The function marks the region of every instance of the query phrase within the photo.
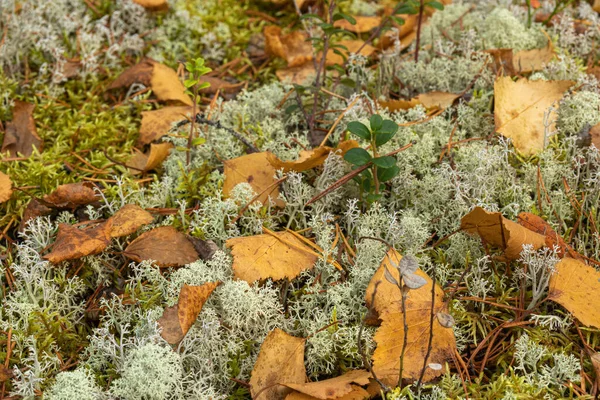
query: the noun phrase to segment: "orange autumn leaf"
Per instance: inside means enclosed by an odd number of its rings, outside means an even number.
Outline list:
[[[234,277],[245,281],[251,284],[257,281],[261,281],[270,278],[274,281],[284,279],[292,280],[305,270],[312,269],[317,257],[312,250],[291,233],[287,232],[278,232],[274,235],[266,234],[244,237],[233,238],[226,241],[226,247],[231,248],[231,253],[233,257],[233,267]]]
[[[542,218],[534,214],[523,212],[518,215],[517,219],[519,224],[534,232],[541,234],[545,237],[545,247],[552,248],[556,245],[558,248],[558,253],[561,258],[567,255],[573,258],[583,260],[580,254],[573,250],[555,230]]]
[[[260,195],[257,200],[263,204],[267,204],[269,197],[280,207],[284,207],[284,202],[278,198],[279,194],[279,188],[274,177],[276,170],[269,161],[267,152],[259,152],[250,154],[224,161],[224,171],[225,179],[223,185],[223,192],[225,196],[230,196],[231,192],[236,185],[244,182],[249,183],[255,192]]]
[[[303,384],[306,380],[306,371],[304,363],[304,354],[306,339],[290,336],[281,329],[277,328],[268,334],[261,346],[258,356],[251,374],[250,385],[250,392],[254,400],[280,400],[284,399],[286,395],[290,393],[291,389],[279,383],[284,382],[290,384],[296,383]]]
[[[42,257],[52,263],[57,263],[100,253],[107,247],[110,242],[110,220],[104,223],[84,229],[80,229],[68,224],[60,224],[58,228],[58,233],[55,241],[52,246],[50,253]]]
[[[72,209],[84,205],[90,204],[97,201],[101,198],[95,189],[96,187],[92,182],[80,182],[80,183],[64,184],[59,186],[51,193],[42,197],[45,204],[55,208],[68,208]]]
[[[335,149],[327,146],[321,146],[311,150],[305,150],[301,151],[297,160],[291,161],[282,161],[273,154],[268,152],[267,158],[271,164],[277,169],[283,169],[284,172],[293,171],[300,172],[314,168],[323,164],[331,152],[341,150],[342,157],[349,149],[358,147],[358,143],[353,140],[341,141]]]
[[[136,152],[130,159],[127,164],[133,174],[140,174],[155,169],[160,166],[163,161],[169,156],[170,150],[174,147],[172,143],[166,142],[156,144],[154,143],[150,144],[150,149],[147,153],[143,153],[138,150]]]
[[[32,153],[34,148],[41,152],[43,145],[43,140],[38,136],[33,115],[33,111],[36,105],[18,100],[14,100],[13,117],[12,121],[6,123],[1,151],[4,152],[8,151],[11,157],[16,157],[20,155],[28,158]]]
[[[527,155],[533,154],[543,149],[545,145],[545,131],[544,120],[549,108],[563,97],[564,92],[573,85],[574,81],[530,81],[525,78],[520,79],[515,82],[509,77],[499,77],[494,84],[495,102],[495,128],[497,132],[511,139],[516,149]],[[549,121],[556,119],[555,113],[551,112]]]
[[[396,100],[380,101],[381,106],[385,107],[391,111],[406,110],[414,107],[418,105],[421,105],[428,110],[439,109],[443,110],[451,106],[460,96],[459,94],[450,93],[446,92],[434,91],[421,94],[416,97],[409,100]]]
[[[165,308],[163,315],[157,321],[162,329],[161,335],[169,344],[177,344],[183,339],[197,318],[205,303],[211,294],[222,282],[208,282],[199,286],[192,286],[184,284],[180,292],[177,305]]]
[[[352,383],[360,385],[367,385],[371,376],[371,373],[365,370],[353,370],[347,372],[340,376],[333,378],[315,382],[299,383],[281,383],[284,385],[296,391],[321,400],[336,399],[351,393],[355,387]]]
[[[156,110],[142,112],[142,118],[139,135],[136,145],[138,147],[148,144],[158,139],[167,134],[171,128],[173,123],[190,118],[193,111],[192,107],[188,106],[171,106]]]
[[[351,385],[351,391],[345,395],[334,398],[337,400],[362,400],[367,399],[372,397],[368,391],[359,386],[355,385]],[[285,397],[285,400],[317,400],[318,398],[303,393],[297,392],[292,392]]]
[[[266,53],[270,55],[280,57],[287,61],[289,67],[299,66],[313,59],[313,49],[311,43],[307,40],[309,35],[300,31],[295,31],[284,35],[280,27],[272,25],[264,28],[265,44]]]
[[[589,266],[578,260],[571,258],[564,258],[555,265],[556,270],[550,278],[548,298],[564,307],[576,318],[585,325],[600,328],[600,296],[600,272],[593,267]]]
[[[597,124],[591,128],[589,133],[591,137],[591,143],[598,149],[600,149],[600,123]]]
[[[472,235],[478,234],[486,243],[504,250],[504,256],[509,260],[519,259],[523,244],[531,244],[535,250],[545,246],[546,242],[545,236],[535,232],[525,227],[503,217],[501,213],[497,212],[489,212],[480,207],[477,207],[461,219],[461,229],[466,232]]]
[[[133,0],[134,3],[138,4],[147,9],[151,11],[160,11],[168,9],[168,1],[166,0]]]
[[[115,214],[111,219],[111,223],[110,236],[114,238],[128,235],[134,233],[142,226],[151,223],[154,219],[151,214],[135,204],[127,204],[115,213]]]
[[[372,278],[366,292],[367,305],[376,310],[382,321],[381,325],[376,331],[374,339],[377,345],[373,357],[373,368],[377,376],[385,383],[389,385],[396,385],[398,381],[400,360],[404,337],[403,314],[401,307],[401,294],[397,286],[389,282],[385,277],[385,267],[391,273],[394,279],[399,280],[400,276],[399,271],[391,264],[390,259],[397,265],[402,257],[398,252],[392,249],[383,260],[380,267]],[[431,300],[432,280],[422,270],[417,269],[416,274],[425,279],[426,284],[418,289],[410,290],[406,302],[406,319],[408,327],[407,345],[404,357],[403,379],[415,380],[419,378],[428,346],[430,328],[429,324],[431,309]],[[450,360],[456,350],[456,344],[452,328],[444,327],[436,317],[433,327],[432,349],[427,363],[436,363],[444,365],[446,361]],[[434,310],[435,314],[447,312],[447,305],[444,301],[444,293],[441,287],[436,284]],[[426,368],[423,380],[427,382],[444,373],[444,368],[437,370]]]
[[[5,174],[2,172],[0,172],[0,204],[9,200],[11,196],[13,191],[12,188],[12,182],[9,176]]]
[[[367,44],[363,46],[364,42],[360,40],[341,40],[338,44],[346,47],[346,49],[337,49],[343,55],[337,54],[332,48],[327,52],[326,63],[329,66],[337,64],[342,65],[350,53],[357,53],[360,48],[360,54],[366,57],[370,56],[374,53],[376,49],[372,46]],[[320,60],[322,56],[320,52],[317,59]]]
[[[151,88],[156,97],[160,100],[181,103],[190,106],[193,104],[191,98],[185,93],[185,89],[174,70],[151,59],[147,58],[124,71],[120,76],[108,86],[108,89],[126,88],[130,87],[133,83],[139,83]]]
[[[368,32],[376,28],[380,25],[381,21],[381,17],[377,16],[353,16],[356,22],[354,25],[344,19],[339,20],[334,22],[334,26],[338,28],[344,29],[356,33],[363,33]]]
[[[153,260],[160,267],[167,267],[180,266],[194,262],[198,259],[198,255],[193,245],[187,238],[185,234],[179,232],[171,226],[162,226],[151,230],[142,234],[127,246],[123,253],[127,257],[137,262],[145,260]]]

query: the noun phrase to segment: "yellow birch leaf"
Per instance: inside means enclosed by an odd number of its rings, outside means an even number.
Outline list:
[[[499,77],[494,84],[495,102],[495,128],[497,132],[511,139],[516,149],[526,155],[531,155],[545,148],[544,115],[552,105],[563,97],[564,92],[573,85],[574,81],[529,81],[525,77],[515,82],[509,77]],[[554,111],[549,117],[550,122],[556,118]]]
[[[486,243],[504,250],[504,256],[509,260],[519,259],[523,244],[531,244],[535,250],[545,246],[546,240],[545,236],[535,232],[517,223],[503,217],[501,213],[497,212],[489,212],[480,207],[477,207],[461,219],[461,229],[466,232],[472,235],[478,234]]]
[[[11,196],[13,191],[12,188],[12,182],[9,176],[5,174],[2,172],[0,172],[0,204],[9,200]]]
[[[157,168],[168,156],[173,145],[172,143],[166,142],[156,144],[152,143],[150,149],[146,154],[136,150],[136,154],[130,159],[127,165],[130,169],[132,174],[140,174]]]
[[[347,30],[351,32],[358,33],[363,33],[368,32],[376,28],[380,25],[381,21],[381,17],[377,16],[352,16],[356,20],[356,24],[352,25],[351,23],[344,19],[339,20],[334,22],[335,27]]]
[[[280,384],[281,382],[294,383],[304,383],[306,380],[306,372],[304,362],[305,339],[291,336],[280,329],[276,328],[268,334],[261,346],[259,353],[252,372],[250,381],[252,398],[255,400],[283,400],[288,393],[292,390]]]
[[[270,278],[274,280],[293,279],[303,271],[312,268],[317,259],[312,250],[292,234],[288,232],[277,232],[275,237],[269,234],[265,234],[246,237],[233,238],[226,241],[226,246],[231,249],[231,253],[233,257],[233,267],[234,277],[245,281],[251,284],[257,281],[261,281]]]
[[[171,128],[173,123],[179,121],[191,118],[193,108],[189,106],[171,106],[156,110],[142,112],[142,118],[139,135],[136,145],[137,147],[141,147],[158,139],[167,134]]]
[[[522,74],[541,70],[551,61],[554,56],[554,50],[551,39],[546,35],[548,39],[546,47],[538,49],[525,50],[519,51],[513,54],[513,71]]]
[[[340,376],[333,378],[315,382],[301,383],[284,383],[282,384],[296,391],[321,400],[336,399],[351,393],[355,387],[352,383],[363,385],[367,385],[372,374],[365,370],[352,370]]]
[[[151,223],[154,219],[151,214],[143,209],[139,206],[134,204],[127,204],[115,213],[111,218],[111,222],[110,236],[114,238],[128,235],[134,233],[142,226]]]
[[[151,79],[151,86],[154,93],[159,100],[180,102],[186,105],[191,106],[193,103],[189,95],[185,93],[185,89],[174,70],[162,64],[155,63]]]
[[[564,258],[555,265],[556,270],[550,278],[548,298],[564,307],[576,318],[585,325],[600,328],[600,296],[600,272],[593,267],[587,265],[580,261],[573,258]]]

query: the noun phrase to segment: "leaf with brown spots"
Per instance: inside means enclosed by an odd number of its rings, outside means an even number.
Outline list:
[[[372,398],[368,391],[359,386],[351,385],[351,392],[344,395],[336,398],[336,400],[362,400]],[[293,392],[286,396],[284,400],[317,400],[318,398],[303,393],[297,392]]]
[[[9,176],[5,174],[2,172],[0,172],[0,204],[9,200],[11,196],[13,191],[12,188],[12,182]]]
[[[267,157],[269,161],[276,169],[282,169],[286,172],[293,171],[300,172],[314,168],[323,164],[331,152],[341,150],[340,155],[344,155],[349,149],[358,147],[358,143],[353,140],[341,141],[335,149],[327,146],[323,146],[310,150],[305,150],[301,151],[298,159],[293,161],[282,161],[273,154],[268,152]]]
[[[366,292],[367,305],[378,312],[382,322],[374,337],[377,346],[373,355],[373,367],[378,378],[388,385],[396,385],[398,381],[400,357],[403,345],[404,333],[400,289],[385,278],[385,267],[396,280],[401,279],[398,269],[393,267],[390,260],[397,264],[401,261],[401,255],[392,249],[384,259],[380,267],[372,278]],[[420,375],[428,346],[430,328],[429,324],[431,309],[431,292],[433,283],[426,273],[417,268],[416,274],[424,278],[427,283],[421,288],[409,291],[406,301],[406,318],[408,326],[408,335],[404,361],[403,379],[409,379],[416,380]],[[432,348],[428,362],[444,365],[453,356],[456,346],[453,330],[442,326],[436,318],[434,322]],[[447,313],[447,304],[443,301],[444,293],[441,287],[436,284],[435,289],[435,295],[434,314]],[[424,377],[425,383],[444,373],[444,368],[437,371],[427,367]]]
[[[22,233],[29,221],[37,217],[44,216],[48,215],[52,213],[52,209],[43,204],[43,202],[36,198],[32,198],[29,202],[23,214],[23,216],[19,225],[18,231]]]
[[[543,149],[545,145],[544,117],[550,107],[562,98],[565,91],[573,85],[574,81],[530,81],[525,78],[520,79],[515,82],[509,77],[499,77],[494,84],[495,102],[495,128],[497,132],[511,139],[516,149],[526,155],[531,155]],[[556,120],[556,116],[553,111],[549,117],[550,121]]]
[[[177,344],[183,339],[197,318],[205,303],[211,294],[222,282],[208,282],[199,286],[192,286],[184,284],[180,291],[178,303],[174,306],[165,308],[164,312],[161,318],[157,321],[162,329],[161,335],[169,344]]]
[[[136,145],[137,147],[141,147],[154,141],[159,139],[168,133],[171,128],[173,123],[191,118],[193,108],[189,106],[171,106],[156,110],[150,111],[143,111],[141,125],[138,139]]]
[[[130,87],[133,83],[139,83],[151,88],[156,97],[160,100],[176,102],[191,106],[192,102],[191,98],[185,93],[185,89],[174,70],[149,58],[147,58],[126,70],[114,81],[108,87],[108,89],[126,88]]]
[[[304,355],[306,339],[290,336],[281,329],[277,328],[268,334],[261,346],[258,356],[251,374],[250,385],[250,390],[253,400],[280,400],[284,399],[286,395],[290,393],[291,389],[279,383],[284,382],[290,384],[296,383],[303,384],[306,380],[306,372],[304,362]]]
[[[131,158],[127,164],[130,169],[132,174],[139,174],[153,170],[160,166],[163,161],[169,156],[170,151],[173,147],[173,144],[168,142],[165,142],[156,144],[152,143],[150,149],[147,153],[143,153],[138,150],[136,152]]]
[[[163,226],[144,233],[132,242],[127,247],[122,254],[138,263],[144,260],[153,260],[159,267],[170,267],[186,265],[197,260],[198,256],[193,245],[184,234],[179,232],[171,226]]]
[[[101,198],[95,190],[96,186],[90,182],[82,182],[78,183],[66,184],[58,186],[51,194],[43,196],[43,200],[46,205],[56,208],[63,209],[73,209],[83,205],[91,204],[97,201]]]
[[[284,383],[282,384],[296,391],[321,400],[336,399],[349,394],[357,387],[351,384],[354,383],[360,385],[367,385],[372,374],[365,370],[351,370],[340,376],[333,378],[315,382],[301,383]]]
[[[105,223],[99,224],[95,226],[84,229],[80,229],[68,224],[60,224],[55,242],[52,245],[51,252],[42,257],[52,263],[58,263],[63,261],[75,259],[91,255],[98,254],[104,250],[110,242],[110,220]]]
[[[37,132],[33,115],[35,105],[15,99],[14,104],[12,121],[6,123],[5,132],[1,151],[4,152],[8,151],[11,157],[16,157],[20,155],[28,158],[32,153],[34,148],[41,152],[43,147],[43,143]]]
[[[546,242],[546,237],[503,217],[501,213],[497,212],[489,212],[478,206],[461,219],[461,230],[473,235],[477,234],[488,244],[499,248],[504,251],[504,256],[509,260],[515,260],[519,258],[524,244],[531,244],[535,250],[545,246]]]
[[[115,213],[115,214],[111,219],[111,225],[110,236],[114,238],[128,235],[134,233],[142,226],[153,222],[153,218],[151,214],[135,204],[127,204]]]
[[[276,170],[269,161],[267,152],[255,153],[224,161],[224,171],[225,179],[223,185],[223,192],[225,196],[230,196],[231,192],[236,185],[240,183],[246,182],[250,184],[255,192],[260,195],[257,200],[263,204],[267,204],[269,196],[280,207],[285,207],[284,202],[278,198],[279,194],[279,186],[275,185],[276,179],[274,178]]]
[[[358,33],[365,33],[370,31],[376,28],[380,25],[381,21],[381,17],[377,16],[353,16],[356,22],[354,25],[344,19],[339,20],[334,22],[334,26],[351,32]]]
[[[263,32],[265,37],[265,49],[267,54],[285,59],[288,63],[288,67],[293,67],[305,64],[313,58],[313,49],[309,41],[306,33],[300,31],[296,31],[283,35],[280,27],[274,25],[265,27]]]
[[[583,257],[569,246],[557,232],[542,218],[532,213],[523,212],[518,215],[517,219],[519,224],[534,232],[541,234],[545,237],[545,247],[552,248],[555,246],[559,247],[558,253],[561,258],[567,255],[573,258],[579,259],[583,261]]]
[[[578,260],[571,258],[564,258],[555,265],[556,270],[550,279],[548,298],[564,307],[584,325],[600,328],[600,296],[600,272]]]
[[[233,267],[234,277],[245,281],[251,284],[257,281],[262,281],[269,278],[275,280],[287,279],[291,280],[298,276],[302,271],[312,268],[317,259],[312,250],[292,234],[288,232],[277,232],[275,237],[269,234],[265,234],[246,237],[233,238],[226,241],[226,246],[231,249],[231,253],[233,257]]]

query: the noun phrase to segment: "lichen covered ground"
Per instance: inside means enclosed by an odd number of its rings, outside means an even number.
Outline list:
[[[167,7],[146,9],[132,0],[0,0],[0,119],[5,137],[17,122],[15,111],[22,102],[34,105],[32,116],[41,144],[20,155],[3,145],[0,171],[12,181],[9,197],[0,206],[1,248],[0,399],[151,399],[336,398],[443,399],[592,398],[600,392],[600,323],[593,308],[559,300],[563,257],[570,257],[591,270],[589,282],[569,284],[594,303],[600,299],[593,282],[600,267],[599,203],[600,199],[600,13],[588,1],[455,1],[442,8],[425,7],[420,30],[417,16],[405,16],[407,32],[399,25],[370,39],[372,31],[327,33],[309,13],[326,14],[327,7],[351,16],[384,17],[401,2],[356,0],[304,1],[170,0]],[[432,291],[440,300],[436,323],[445,325],[448,343],[408,351],[404,381],[380,365],[391,310],[376,309],[366,292],[391,247],[418,267],[428,286],[407,290],[409,301],[424,300],[422,337],[429,336]],[[149,167],[131,167],[132,156],[149,150],[151,141],[140,143],[143,114],[182,104],[160,98],[157,84],[138,78],[115,90],[110,84],[147,57],[189,79],[184,63],[202,58],[211,70],[212,86],[199,92],[197,110],[203,116],[190,125],[191,107],[152,142],[172,144],[165,159]],[[322,381],[358,369],[382,371],[385,388],[354,382],[355,397],[302,396],[299,390],[257,390],[257,359],[265,338],[277,329],[306,340],[303,361],[307,381]],[[354,55],[321,71],[320,91],[314,91],[313,78],[292,83],[279,80],[294,62],[283,35],[278,49],[267,34],[275,24],[286,34],[294,31],[335,44],[345,40],[369,41],[373,48],[368,56]],[[269,238],[287,231],[285,245],[307,246],[312,262],[292,276],[275,277],[263,272],[263,279],[240,279],[244,268],[230,239],[260,235]],[[526,82],[535,86],[570,80],[556,98],[531,117],[519,137],[503,134],[499,82]],[[70,224],[83,232],[116,222],[119,209],[136,204],[152,218],[122,235],[110,231],[102,248],[54,262],[59,230]],[[181,288],[219,282],[177,344],[164,338],[164,310],[181,307]],[[171,227],[194,243],[197,252],[191,261],[168,263],[181,249],[149,243],[160,250],[151,257],[132,255],[131,242],[161,227]],[[368,173],[344,180],[359,164],[347,154],[348,139],[374,157],[392,153],[394,175],[380,181]],[[232,163],[251,154],[268,152],[276,160],[265,187],[247,176],[233,182]],[[517,241],[516,257],[508,256],[515,222],[524,214],[544,220],[540,245],[529,245],[534,229]],[[96,192],[93,201],[56,204],[47,196],[61,185],[83,182]],[[392,123],[395,134],[382,144],[356,135],[351,123],[360,122],[376,131],[372,114]],[[494,241],[464,218],[479,207],[500,220],[502,240]],[[288,165],[314,146],[324,151],[322,159],[306,169]],[[548,60],[529,69],[511,57],[536,50]],[[394,329],[394,363],[405,336],[417,335],[399,322]],[[503,100],[509,105],[525,101],[524,112],[539,104],[517,91]],[[419,94],[452,93],[450,102],[429,105]],[[315,39],[314,59],[294,67],[319,69],[321,41]],[[91,241],[70,239],[68,245],[79,250]],[[542,132],[535,144],[523,131]],[[379,286],[392,285],[395,278],[386,277]],[[426,379],[418,384],[421,365]],[[454,323],[441,322],[448,314]]]

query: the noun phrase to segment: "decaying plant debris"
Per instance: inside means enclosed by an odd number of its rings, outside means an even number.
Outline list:
[[[439,399],[594,398],[600,394],[600,213],[600,5],[599,1],[261,0],[0,0],[0,112],[2,148],[0,167],[1,286],[3,299],[0,312],[0,399],[322,399]]]

